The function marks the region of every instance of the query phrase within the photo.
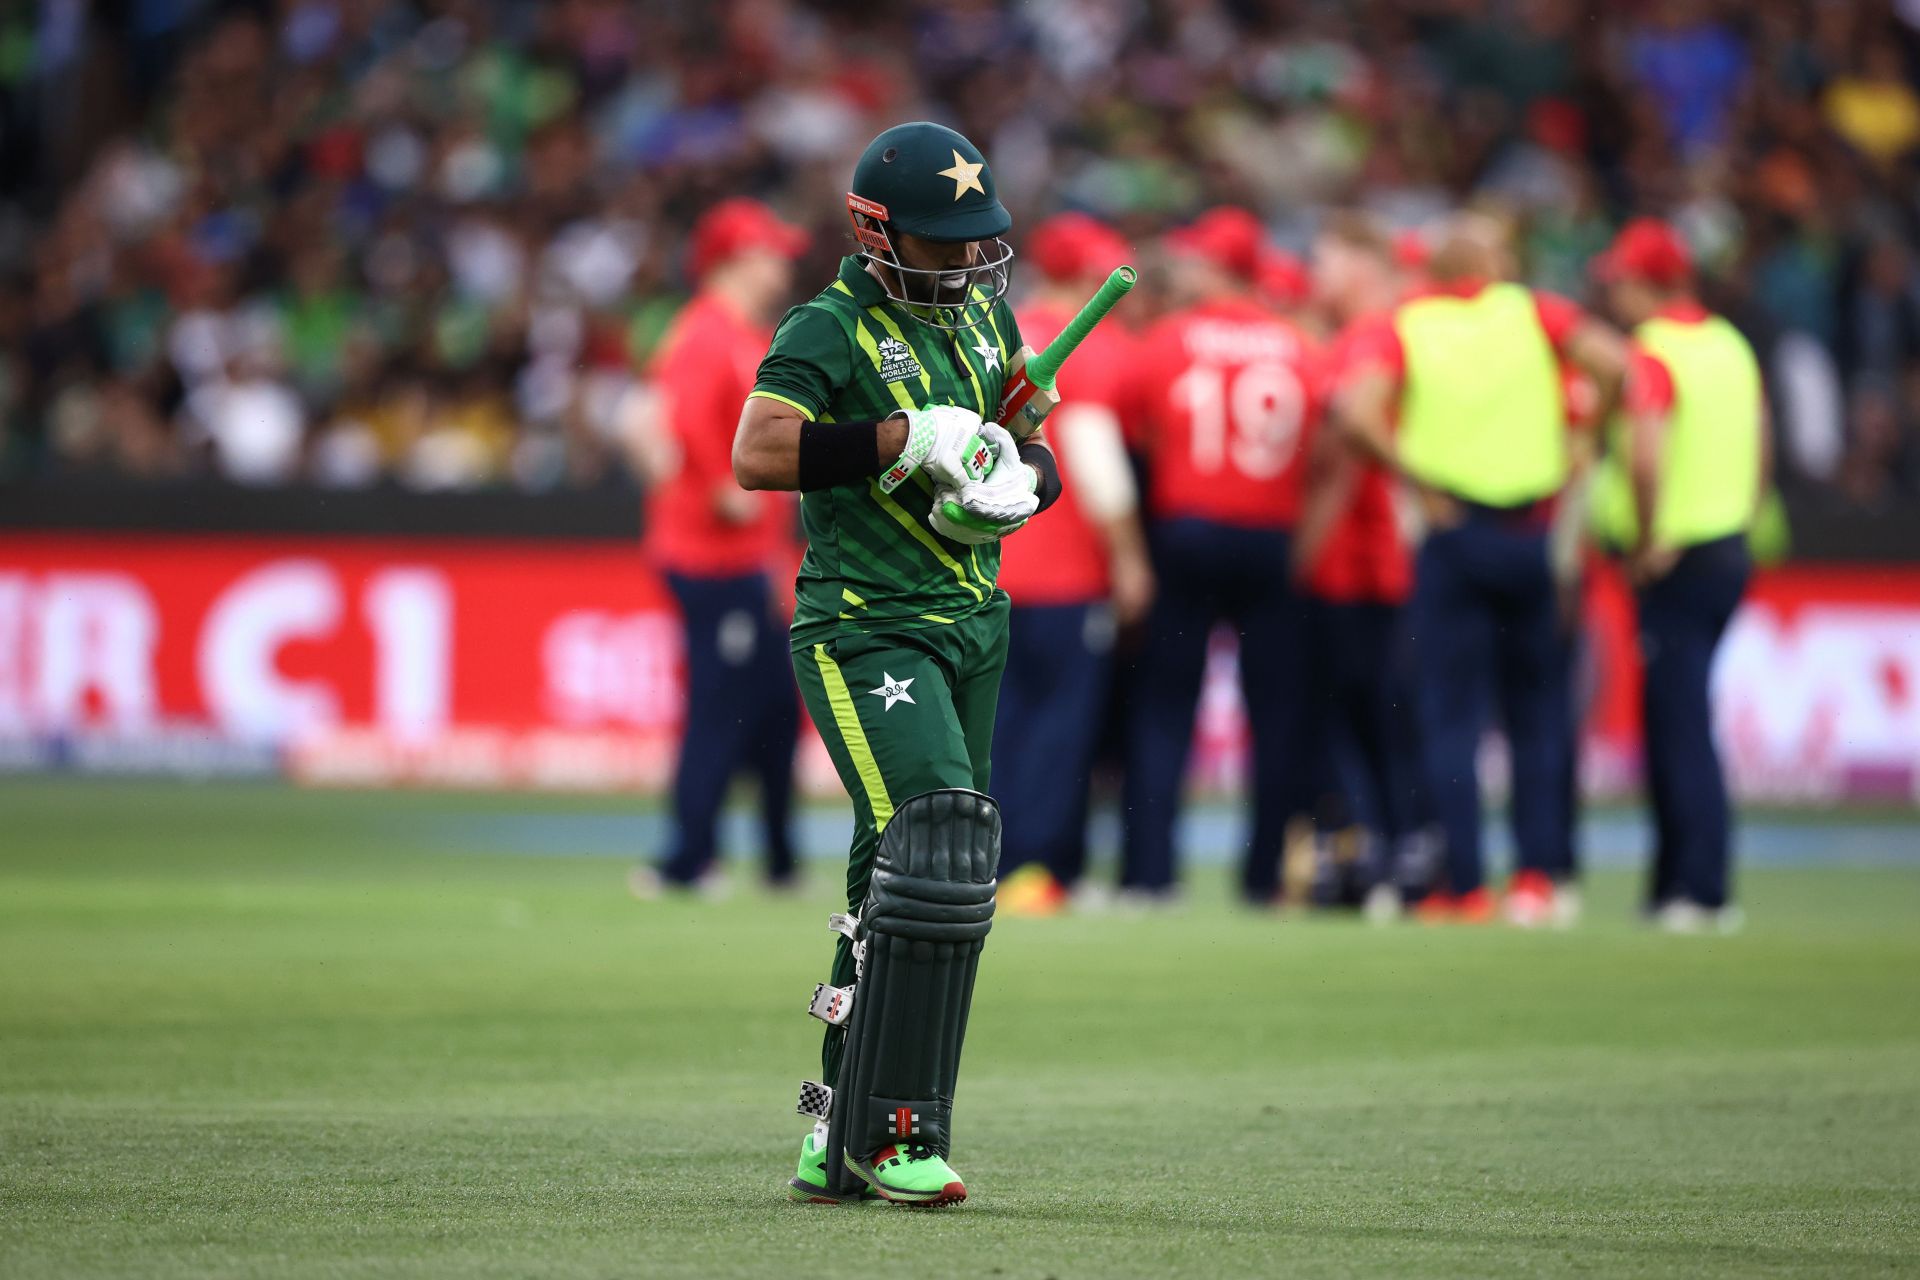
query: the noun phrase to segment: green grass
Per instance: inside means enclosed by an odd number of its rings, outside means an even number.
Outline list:
[[[790,1206],[780,1196],[803,1126],[790,1112],[797,1079],[815,1069],[817,1036],[800,1009],[827,952],[828,867],[807,901],[637,904],[615,859],[484,855],[457,844],[491,813],[619,811],[610,801],[27,781],[0,783],[0,1276],[196,1276],[1488,1276],[1833,1276],[1914,1274],[1920,1246],[1920,870],[1771,871],[1746,877],[1750,930],[1735,939],[1666,939],[1631,926],[1627,880],[1599,877],[1586,927],[1565,936],[1262,919],[1227,911],[1218,879],[1202,879],[1189,909],[1162,918],[1001,921],[986,954],[959,1101],[959,1165],[975,1198],[953,1211]]]

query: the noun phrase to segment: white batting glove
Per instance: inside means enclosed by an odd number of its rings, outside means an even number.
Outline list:
[[[963,543],[976,544],[997,540],[1018,529],[1038,510],[1037,479],[1033,469],[1018,459],[1017,447],[1004,429],[991,425],[982,433],[993,432],[1004,439],[1004,449],[996,439],[996,465],[984,479],[937,491],[928,522],[940,533]]]
[[[879,479],[880,492],[890,494],[923,468],[937,486],[957,488],[969,481],[968,462],[973,461],[978,475],[991,461],[969,456],[981,451],[977,442],[986,426],[977,414],[959,406],[927,406],[904,413],[910,433],[900,457]]]
[[[1014,468],[1025,468],[1018,454],[1019,444],[1006,428],[997,423],[984,423],[979,430],[979,435],[992,451],[993,459],[991,467],[970,475],[966,479],[991,482],[1004,471],[1006,475],[1015,475]],[[976,459],[969,458],[970,463]]]
[[[997,424],[987,424],[981,428],[981,436],[993,450],[995,459],[991,470],[978,480],[970,480],[955,487],[960,507],[975,518],[1005,525],[1022,523],[1036,512],[1038,504],[1036,493],[1038,481],[1035,471],[1020,458],[1018,445],[1008,431]]]

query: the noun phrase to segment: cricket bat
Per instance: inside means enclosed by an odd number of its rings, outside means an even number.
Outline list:
[[[1131,265],[1117,267],[1108,279],[1061,332],[1037,355],[1025,346],[1013,357],[996,420],[1017,440],[1024,441],[1033,435],[1060,401],[1054,385],[1061,366],[1092,330],[1134,285],[1138,275]]]
[[[1059,369],[1092,329],[1135,284],[1138,272],[1128,264],[1117,268],[1061,332],[1038,355],[1025,345],[1009,360],[1009,370],[996,420],[1020,443],[1030,439],[1061,400],[1054,388]],[[983,437],[975,436],[968,453],[967,473],[974,480],[984,479],[995,457]],[[957,501],[948,498],[941,503],[947,519],[964,526],[971,519]]]

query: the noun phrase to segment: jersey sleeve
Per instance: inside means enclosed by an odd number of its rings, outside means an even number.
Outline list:
[[[1675,399],[1675,389],[1670,370],[1659,358],[1636,344],[1630,354],[1623,399],[1624,407],[1629,414],[1636,416],[1667,413],[1672,409]]]
[[[1405,377],[1405,351],[1391,317],[1382,315],[1360,321],[1340,335],[1328,359],[1324,386],[1330,396],[1369,372],[1385,373],[1397,386]]]
[[[1306,401],[1302,418],[1302,455],[1326,417],[1335,387],[1337,351],[1334,343],[1322,345],[1306,340],[1304,334],[1299,372]]]
[[[1160,376],[1156,368],[1160,354],[1179,339],[1170,329],[1168,320],[1162,319],[1138,337],[1126,339],[1126,360],[1114,372],[1106,391],[1108,402],[1120,418],[1123,439],[1130,452],[1145,455],[1156,437],[1153,427]]]
[[[1009,358],[1025,344],[1014,310],[1002,299],[995,302],[995,320],[1006,345],[1007,354]]]
[[[1556,354],[1563,358],[1567,355],[1568,343],[1585,318],[1585,312],[1577,303],[1557,294],[1535,290],[1533,296],[1539,322]]]
[[[741,365],[713,353],[703,353],[694,335],[685,334],[670,343],[658,357],[651,372],[665,408],[667,427],[680,448],[685,475],[702,484],[731,475],[731,444],[744,391]]]
[[[1125,377],[1130,364],[1131,339],[1121,330],[1108,331],[1104,329],[1096,329],[1068,367],[1068,395],[1077,402],[1102,405],[1118,413],[1123,406],[1125,395]]]
[[[766,396],[797,408],[810,420],[817,419],[851,381],[852,359],[847,335],[837,319],[821,306],[810,304],[792,309],[782,320],[756,373],[752,394]]]

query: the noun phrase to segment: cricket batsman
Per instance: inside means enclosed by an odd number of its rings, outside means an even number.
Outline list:
[[[995,420],[1020,335],[1005,297],[1012,252],[1004,237],[1012,225],[983,154],[965,136],[936,124],[916,121],[880,133],[859,158],[847,199],[857,245],[829,286],[784,317],[760,366],[734,438],[733,473],[747,490],[800,490],[807,551],[797,579],[791,655],[804,700],[854,804],[855,826],[848,867],[848,911],[830,922],[840,934],[829,983],[818,986],[810,1012],[827,1023],[822,1082],[802,1083],[800,1112],[814,1116],[789,1193],[799,1201],[840,1204],[868,1197],[921,1206],[958,1203],[967,1189],[950,1164],[951,1106],[976,967],[993,912],[1001,820],[989,789],[989,749],[1007,642],[1008,596],[996,587],[1001,538],[1058,498],[1060,485],[1051,452],[1036,440],[1018,444]]]

